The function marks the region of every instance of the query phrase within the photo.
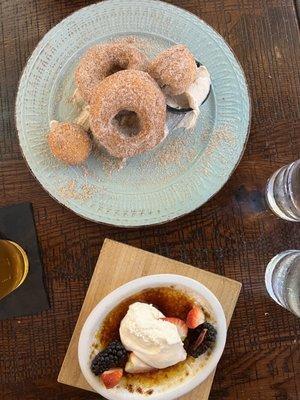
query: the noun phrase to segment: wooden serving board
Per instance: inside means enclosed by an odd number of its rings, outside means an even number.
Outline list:
[[[98,302],[109,293],[118,287],[136,278],[152,274],[169,273],[180,274],[195,279],[202,283],[214,293],[223,307],[228,325],[230,321],[242,286],[239,282],[196,268],[186,264],[151,253],[126,245],[110,240],[106,239],[104,243],[91,280],[79,317],[58,377],[58,382],[83,389],[93,391],[86,381],[82,374],[78,363],[77,350],[78,342],[81,330],[84,323],[89,314]],[[180,399],[185,400],[207,400],[209,395],[214,375],[214,372],[204,382],[191,392]]]

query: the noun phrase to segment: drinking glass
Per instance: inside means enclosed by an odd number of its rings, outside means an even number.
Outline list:
[[[268,263],[265,273],[265,284],[268,292],[273,299],[274,300],[283,307],[295,314],[296,316],[300,317],[300,250],[289,250],[278,254]]]
[[[13,291],[23,283],[28,273],[29,265],[28,258],[24,250],[17,243],[7,240],[0,240],[0,299],[1,299]]]
[[[282,167],[273,174],[268,181],[266,189],[266,200],[271,210],[277,215],[282,218],[290,221],[299,222],[300,220],[300,159],[290,164]]]

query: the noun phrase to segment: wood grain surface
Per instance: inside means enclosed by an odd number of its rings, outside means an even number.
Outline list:
[[[115,289],[134,279],[149,275],[162,274],[169,274],[167,273],[182,275],[197,280],[203,284],[213,292],[220,302],[223,308],[228,325],[229,325],[241,288],[241,284],[235,281],[192,266],[139,249],[110,240],[105,240],[98,260],[77,322],[58,378],[59,382],[87,390],[92,390],[82,374],[78,362],[78,342],[82,327],[91,311],[104,297]],[[213,374],[194,390],[185,396],[181,397],[182,400],[207,400],[210,392],[214,374]],[[103,278],[107,272],[109,267],[109,274],[104,280]]]
[[[107,237],[235,279],[244,284],[230,327],[226,350],[219,365],[209,400],[300,400],[300,350],[299,345],[300,327],[299,320],[272,301],[266,293],[263,280],[266,264],[277,253],[287,249],[300,248],[300,225],[278,219],[267,210],[264,200],[264,188],[271,173],[281,166],[300,157],[299,81],[300,61],[299,30],[295,3],[291,0],[183,0],[169,1],[198,15],[222,34],[233,49],[244,68],[252,96],[253,117],[249,141],[240,164],[224,188],[205,205],[191,214],[165,225],[127,230],[95,224],[84,220],[55,202],[31,175],[19,149],[14,119],[14,103],[19,79],[27,59],[38,42],[49,29],[72,12],[92,2],[79,0],[0,0],[0,90],[0,205],[32,201],[45,271],[45,281],[51,303],[51,309],[38,315],[0,322],[0,400],[94,400],[100,396],[56,383],[56,379],[75,325],[103,240]]]

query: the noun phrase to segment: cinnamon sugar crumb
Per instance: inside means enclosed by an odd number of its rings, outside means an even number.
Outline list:
[[[233,133],[228,126],[223,126],[214,131],[208,141],[208,144],[204,151],[202,155],[202,165],[204,173],[208,175],[210,168],[210,164],[211,158],[215,151],[221,146],[230,147],[234,147],[236,143],[236,139]],[[220,151],[217,156],[225,162],[229,161],[228,160],[228,155],[226,158]]]
[[[91,185],[85,184],[79,187],[77,187],[77,182],[74,180],[70,180],[64,185],[59,188],[58,191],[61,196],[66,199],[72,199],[77,200],[82,202],[87,200],[92,197],[92,196],[94,192],[94,187]]]
[[[171,145],[167,147],[162,149],[157,156],[156,159],[160,166],[166,166],[172,164],[181,164],[183,160],[192,161],[195,157],[197,153],[195,149],[191,149],[187,150],[186,147],[186,139],[181,137],[174,140]]]
[[[116,158],[115,158],[111,156],[103,150],[103,151],[97,153],[95,156],[99,161],[99,163],[101,166],[103,170],[106,175],[110,176],[124,168],[126,164],[126,159]]]

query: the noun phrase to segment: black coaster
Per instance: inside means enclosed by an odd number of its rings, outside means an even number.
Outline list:
[[[0,301],[0,320],[20,316],[35,314],[40,312],[49,308],[49,301],[44,287],[43,278],[43,270],[39,251],[33,215],[31,203],[23,203],[0,208],[0,234],[1,238],[11,240],[17,243],[26,251],[29,261],[29,271],[25,280],[21,286]]]

